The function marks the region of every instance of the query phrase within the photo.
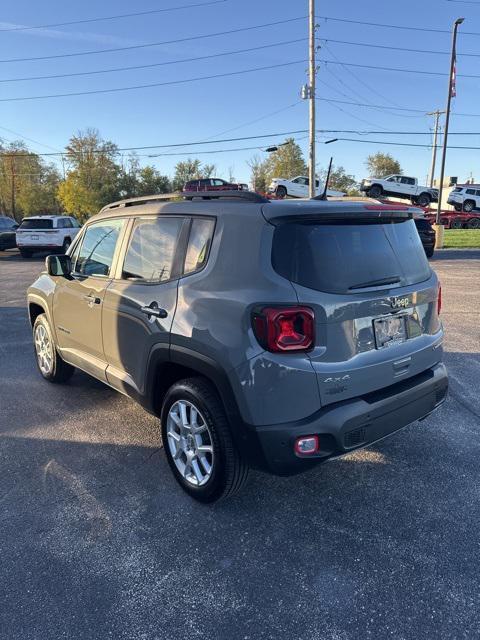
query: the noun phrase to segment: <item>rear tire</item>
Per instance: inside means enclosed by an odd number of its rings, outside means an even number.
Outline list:
[[[367,194],[369,197],[376,198],[380,197],[383,193],[383,188],[379,185],[374,185],[368,190]]]
[[[458,212],[462,212],[462,205],[460,204],[455,204],[454,207],[455,211]]]
[[[466,200],[463,204],[463,211],[467,213],[468,213],[472,212],[475,208],[475,202],[470,200]]]
[[[475,217],[477,218],[471,218],[467,223],[467,227],[470,229],[480,229],[480,217]]]
[[[175,383],[168,391],[164,400],[161,413],[161,424],[163,444],[168,463],[177,482],[193,498],[204,503],[211,503],[235,494],[243,487],[248,477],[248,466],[241,457],[233,441],[229,424],[222,403],[213,385],[205,378],[188,378]]]
[[[431,196],[427,193],[422,193],[417,197],[416,201],[419,206],[424,207],[428,207],[431,201]]]
[[[37,366],[43,378],[52,383],[63,383],[70,379],[76,369],[73,366],[65,362],[60,356],[57,351],[50,326],[47,318],[45,314],[40,314],[36,319],[33,328],[34,347],[35,351]]]
[[[33,254],[34,253],[30,250],[24,249],[19,249],[21,257],[24,258],[31,258]]]

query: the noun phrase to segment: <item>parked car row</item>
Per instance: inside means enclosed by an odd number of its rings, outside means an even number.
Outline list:
[[[80,224],[74,217],[61,215],[43,215],[24,218],[20,225],[10,217],[0,216],[0,251],[17,247],[24,258],[30,257],[35,253],[47,251],[51,253],[65,253],[80,229]]]

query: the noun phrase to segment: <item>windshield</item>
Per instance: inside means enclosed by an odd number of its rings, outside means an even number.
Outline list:
[[[337,223],[305,222],[285,223],[276,228],[274,236],[272,258],[273,267],[278,273],[292,281],[309,288],[330,293],[346,293],[369,287],[395,285],[402,286],[413,284],[427,280],[431,272],[413,220],[409,219],[401,221],[397,220],[382,223],[341,221]]]

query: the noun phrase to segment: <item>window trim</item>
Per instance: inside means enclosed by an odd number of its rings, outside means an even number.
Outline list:
[[[190,216],[184,213],[163,215],[159,213],[150,214],[146,213],[136,215],[131,217],[122,242],[114,280],[124,282],[146,286],[156,286],[166,284],[177,280],[182,276],[184,257],[186,254],[187,244],[189,236]],[[123,273],[125,260],[133,234],[136,221],[144,219],[182,219],[178,240],[174,252],[172,262],[171,277],[167,280],[152,280],[130,279],[123,277]]]

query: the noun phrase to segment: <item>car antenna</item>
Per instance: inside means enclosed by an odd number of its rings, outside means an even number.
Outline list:
[[[329,165],[325,182],[324,189],[321,195],[315,197],[314,199],[317,200],[327,200],[327,191],[328,189],[331,172],[333,160],[333,156],[332,158],[331,156]]]

